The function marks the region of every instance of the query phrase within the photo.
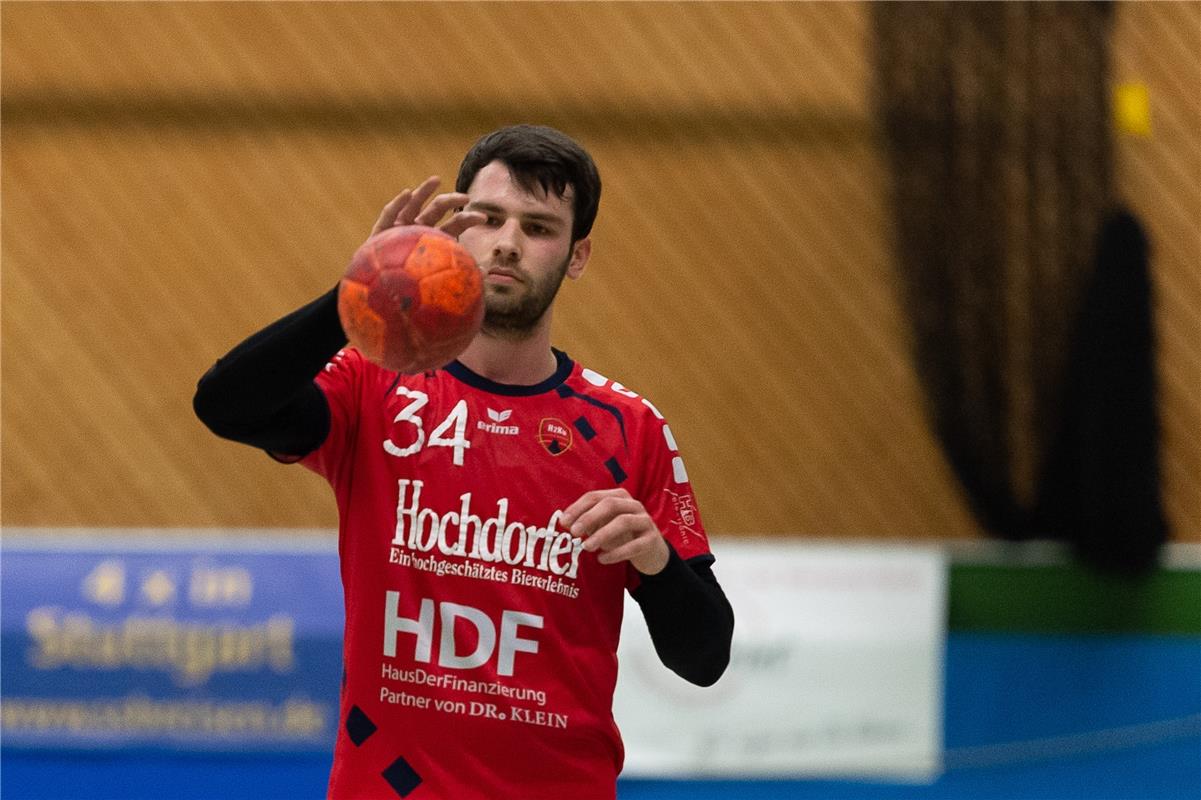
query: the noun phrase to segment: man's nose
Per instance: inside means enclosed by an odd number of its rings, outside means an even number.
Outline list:
[[[499,230],[493,246],[493,257],[498,260],[505,261],[518,261],[521,255],[520,238],[520,230],[516,220],[508,220]]]

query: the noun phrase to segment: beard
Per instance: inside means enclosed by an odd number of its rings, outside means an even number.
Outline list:
[[[557,269],[536,280],[523,272],[523,281],[515,284],[487,287],[485,295],[485,310],[483,329],[485,333],[499,338],[518,339],[525,338],[539,323],[554,300],[565,276],[571,258],[569,254]]]

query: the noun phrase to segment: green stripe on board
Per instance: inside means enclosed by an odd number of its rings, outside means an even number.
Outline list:
[[[949,625],[950,632],[1079,633],[1128,633],[1201,635],[1201,570],[1163,570],[1140,580],[1102,575],[1074,565],[1015,566],[951,563],[948,589]]]

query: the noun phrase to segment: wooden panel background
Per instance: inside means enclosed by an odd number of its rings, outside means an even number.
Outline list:
[[[1120,3],[1115,21],[1113,61],[1114,84],[1145,84],[1150,101],[1151,132],[1146,136],[1120,135],[1117,139],[1116,178],[1123,199],[1147,223],[1152,243],[1152,273],[1158,344],[1162,474],[1165,508],[1176,540],[1201,541],[1201,3]]]
[[[712,532],[947,539],[980,535],[926,423],[893,274],[885,176],[869,115],[871,27],[860,4],[475,4],[123,4],[5,3],[2,8],[2,511],[4,525],[324,527],[336,524],[332,498],[320,479],[209,435],[191,415],[190,396],[199,373],[241,337],[331,286],[387,198],[434,172],[451,179],[463,152],[480,133],[510,121],[545,121],[577,135],[597,157],[605,183],[592,263],[583,280],[564,289],[556,338],[573,356],[648,396],[666,413],[683,449]],[[1197,3],[1119,10],[1117,73],[1150,85],[1156,125],[1151,138],[1119,143],[1122,187],[1156,236],[1163,385],[1165,498],[1177,539],[1201,540],[1200,198]]]

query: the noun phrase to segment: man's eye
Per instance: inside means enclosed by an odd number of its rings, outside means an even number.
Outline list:
[[[484,223],[489,226],[496,226],[500,224],[500,220],[497,216],[488,215]]]

